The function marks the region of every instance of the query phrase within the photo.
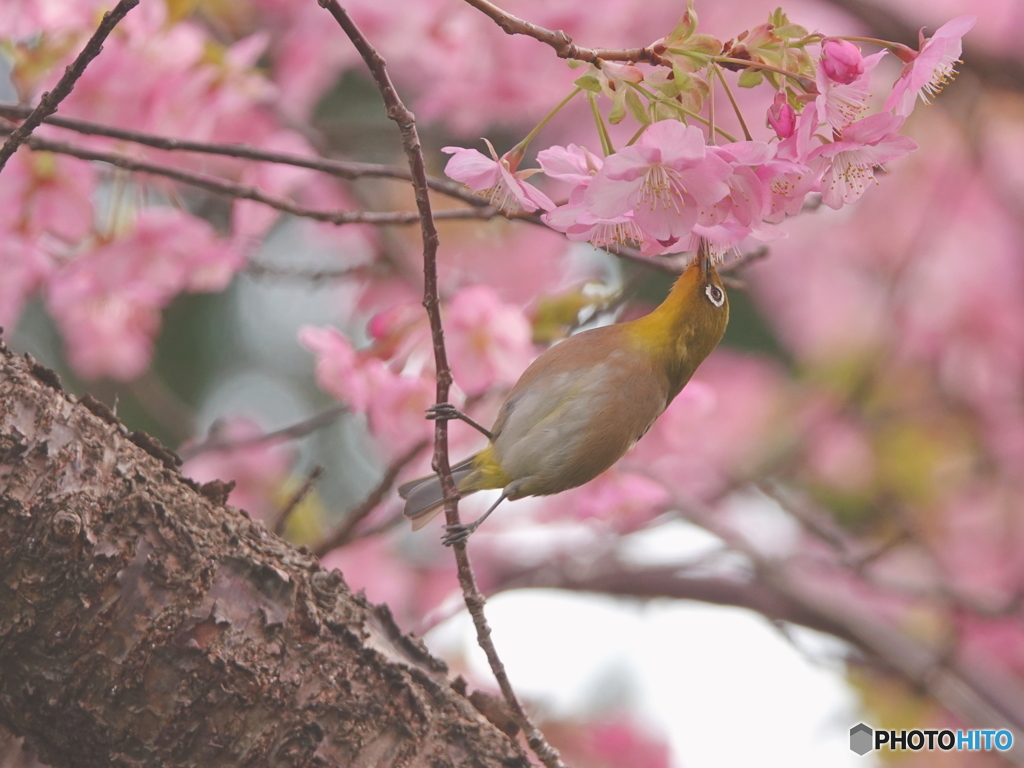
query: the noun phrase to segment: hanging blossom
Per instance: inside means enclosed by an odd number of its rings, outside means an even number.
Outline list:
[[[848,48],[843,48],[846,59],[846,66],[842,68],[835,64],[826,67],[825,51],[829,49],[827,45],[823,47],[823,54],[816,69],[816,82],[819,92],[816,102],[820,116],[834,131],[839,132],[847,125],[862,117],[868,109],[868,101],[870,97],[870,73],[888,52],[884,51],[860,59],[855,65],[850,61],[853,55]],[[856,55],[861,56],[858,48],[848,43],[856,51]],[[860,75],[854,75],[858,70]]]
[[[610,122],[617,122],[629,110],[642,126],[627,146],[602,158],[582,146],[550,147],[537,153],[542,172],[551,179],[570,185],[566,201],[556,206],[523,179],[537,171],[515,172],[526,143],[499,159],[491,146],[491,159],[469,149],[449,147],[448,175],[469,185],[506,210],[545,208],[542,221],[571,240],[587,241],[599,247],[637,246],[643,255],[660,255],[685,250],[700,238],[719,256],[747,241],[765,242],[781,235],[773,226],[801,211],[810,195],[820,193],[825,204],[836,209],[859,199],[874,182],[877,169],[917,148],[915,142],[898,134],[919,93],[925,102],[952,76],[963,36],[976,21],[968,15],[945,24],[915,52],[894,44],[884,44],[907,63],[880,113],[869,114],[871,75],[888,50],[865,56],[857,44],[837,38],[821,38],[821,51],[816,63],[803,49],[804,41],[814,38],[776,11],[768,22],[725,45],[731,57],[766,63],[767,73],[747,70],[739,78],[740,87],[769,82],[777,91],[765,119],[775,135],[768,142],[750,139],[725,141],[686,120],[675,105],[690,104],[698,112],[703,101],[690,73],[699,69],[685,50],[712,58],[722,45],[686,47],[697,22],[690,8],[670,44],[665,39],[655,46],[674,67],[648,71],[635,64],[591,67],[575,84],[591,94],[602,93],[612,101]],[[631,87],[641,82],[657,91],[646,107],[628,101],[645,90]],[[606,152],[611,140],[602,132]],[[778,78],[783,69],[790,77]]]
[[[860,120],[846,127],[840,140],[816,148],[811,155],[811,167],[822,174],[822,201],[828,206],[836,209],[856,201],[865,193],[870,184],[875,183],[874,170],[884,163],[904,156],[918,147],[911,138],[897,134],[904,121],[903,117],[885,113],[879,113]]]
[[[490,142],[484,139],[491,154],[491,159],[476,150],[451,146],[442,148],[443,152],[453,155],[444,170],[450,178],[465,184],[496,207],[508,214],[518,213],[521,209],[531,213],[539,209],[550,210],[556,206],[541,190],[523,181],[530,176],[539,173],[539,169],[516,171],[520,157],[510,152],[499,158]]]
[[[647,237],[665,246],[671,245],[690,233],[697,222],[715,224],[710,208],[729,193],[728,180],[733,169],[726,160],[708,151],[702,131],[694,126],[685,126],[673,120],[666,120],[650,126],[637,143],[608,157],[586,191],[584,198],[589,209],[597,216],[607,218],[633,213],[636,223]]]
[[[907,62],[883,108],[903,117],[909,116],[919,95],[923,103],[928,104],[956,74],[955,67],[962,52],[962,37],[975,25],[977,18],[972,15],[965,15],[952,20],[941,26],[930,39],[924,38],[923,27],[919,34],[919,52],[897,49],[897,55]]]
[[[557,231],[565,233],[568,239],[579,242],[586,241],[603,248],[629,244],[640,244],[643,240],[643,234],[634,219],[632,211],[617,216],[599,217],[589,210],[585,200],[586,191],[595,175],[603,168],[604,160],[584,148],[572,144],[566,147],[555,146],[538,153],[538,161],[546,176],[574,185],[570,193],[568,202],[544,214],[541,218],[549,226]]]

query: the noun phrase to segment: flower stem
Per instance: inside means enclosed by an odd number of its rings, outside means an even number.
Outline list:
[[[692,118],[713,129],[714,132],[731,142],[737,142],[739,139],[723,129],[712,126],[711,121],[701,115],[686,108],[671,99],[664,98],[648,91],[641,86],[637,84],[630,83],[629,85],[637,90],[650,100],[655,101],[671,108],[688,117]]]
[[[808,77],[791,72],[782,68],[767,64],[746,60],[727,57],[712,57],[712,61],[719,64],[726,63],[742,65],[743,67],[754,70],[765,70],[774,72],[796,81],[805,91],[809,91],[814,85],[812,80]]]
[[[594,117],[597,130],[601,142],[603,154],[606,158],[615,152],[609,135],[602,116],[596,103],[596,99],[592,94],[588,94],[589,100]]]
[[[736,115],[744,134],[746,140],[751,141],[752,137],[744,118],[731,89],[722,72],[720,67],[716,64],[712,63],[713,70],[718,77]]]
[[[521,159],[527,148],[530,143],[543,128],[546,124],[582,90],[579,86],[572,91],[544,117],[508,154]]]

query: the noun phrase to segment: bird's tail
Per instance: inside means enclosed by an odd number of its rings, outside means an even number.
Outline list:
[[[414,531],[423,527],[439,513],[443,507],[443,495],[440,479],[435,473],[405,483],[398,488],[399,495],[406,500],[404,514],[411,522]],[[474,456],[451,468],[456,486],[463,495],[475,491],[463,487],[463,482],[474,470],[473,464],[476,457]]]

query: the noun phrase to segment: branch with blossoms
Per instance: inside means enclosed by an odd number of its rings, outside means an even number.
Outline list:
[[[875,172],[917,148],[914,141],[898,132],[918,101],[928,103],[954,75],[963,36],[976,22],[970,15],[946,23],[915,52],[902,44],[873,39],[863,41],[883,49],[866,57],[852,40],[809,33],[777,10],[762,24],[724,43],[698,31],[698,20],[691,3],[673,32],[641,50],[657,52],[655,65],[640,67],[652,57],[636,55],[624,64],[582,55],[577,58],[592,61],[555,113],[578,94],[590,100],[601,145],[600,152],[576,145],[547,147],[536,154],[540,169],[519,169],[527,148],[553,113],[500,158],[488,141],[489,157],[473,149],[451,147],[446,173],[509,214],[544,211],[540,219],[572,240],[589,242],[598,247],[637,246],[645,257],[695,250],[698,240],[709,242],[715,260],[734,250],[778,238],[778,224],[799,213],[814,194],[834,210],[858,201],[875,182]],[[775,135],[767,140],[754,140],[724,70],[740,71],[736,84],[740,88],[768,87],[774,94],[764,119]],[[871,71],[889,51],[906,63],[879,112],[869,114]],[[746,138],[741,141],[717,125],[713,94],[717,83],[724,91]],[[568,202],[557,205],[526,179],[539,174],[568,185]],[[637,125],[637,131],[622,149],[613,148],[606,124],[619,124],[629,116]],[[525,23],[504,16],[503,28],[551,40]],[[599,102],[607,107],[607,117],[598,108]]]

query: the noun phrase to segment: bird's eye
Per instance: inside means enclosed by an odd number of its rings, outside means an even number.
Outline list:
[[[715,285],[710,284],[706,286],[705,291],[706,295],[714,306],[719,307],[723,306],[725,298],[725,295],[722,289]]]

